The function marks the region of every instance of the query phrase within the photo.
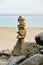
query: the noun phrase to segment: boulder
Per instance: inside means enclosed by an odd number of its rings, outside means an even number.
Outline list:
[[[42,64],[43,65],[43,55],[39,54],[35,54],[37,55],[34,55],[31,57],[25,60],[21,63],[18,65],[41,65]]]
[[[36,43],[42,46],[43,46],[43,32],[41,33],[39,33],[35,38]]]

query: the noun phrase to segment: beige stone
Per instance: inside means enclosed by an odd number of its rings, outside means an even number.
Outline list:
[[[19,39],[16,44],[16,45],[13,50],[12,53],[14,55],[21,55],[25,53],[26,49],[26,45],[23,40]]]

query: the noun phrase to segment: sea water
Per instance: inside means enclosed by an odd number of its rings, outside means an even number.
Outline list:
[[[0,27],[16,27],[18,23],[18,17],[21,15],[9,14],[0,14]],[[26,21],[26,27],[43,27],[43,15],[22,15],[22,16]]]

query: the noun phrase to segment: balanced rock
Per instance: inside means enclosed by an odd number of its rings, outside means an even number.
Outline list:
[[[26,35],[26,31],[24,27],[25,25],[24,21],[26,20],[20,16],[19,15],[18,22],[19,22],[18,27],[18,33],[17,31],[18,35],[17,38],[18,40],[15,47],[14,48],[12,52],[13,55],[21,55],[25,53],[27,49],[26,50],[26,46],[24,40],[24,39]]]

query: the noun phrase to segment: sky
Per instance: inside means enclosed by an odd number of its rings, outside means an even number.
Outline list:
[[[11,14],[43,14],[43,0],[0,0],[0,15],[1,13],[8,14],[8,13]]]
[[[26,26],[29,27],[43,27],[43,0],[0,0],[0,25],[1,27],[5,26],[12,27],[17,26],[17,19],[19,15],[22,15],[26,20]]]

